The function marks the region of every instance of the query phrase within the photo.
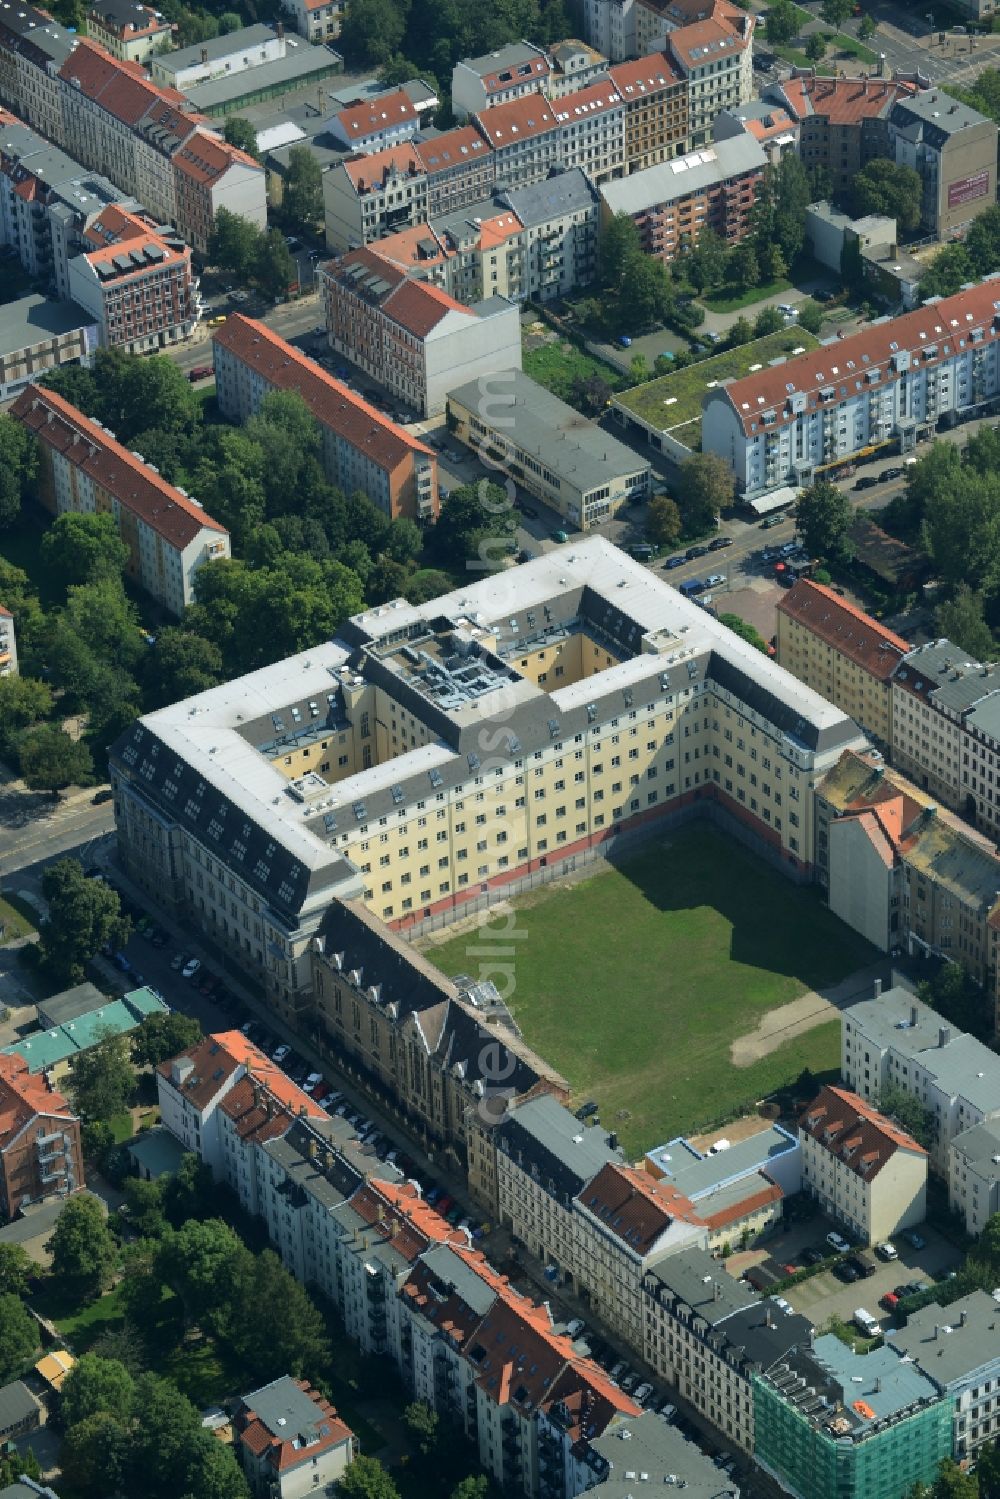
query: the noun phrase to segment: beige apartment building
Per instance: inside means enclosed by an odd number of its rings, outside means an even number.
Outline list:
[[[600,1319],[637,1349],[643,1347],[645,1317],[643,1285],[646,1272],[658,1261],[683,1249],[708,1247],[708,1230],[689,1200],[668,1182],[656,1179],[642,1169],[609,1162],[578,1194],[574,1203],[574,1245],[577,1292]]]
[[[954,1137],[950,1143],[948,1173],[950,1209],[961,1216],[969,1236],[978,1237],[991,1217],[1000,1211],[1000,1125],[985,1122],[973,1126]]]
[[[887,750],[892,742],[892,672],[910,647],[907,642],[827,587],[802,578],[777,602],[777,659],[787,670],[843,709],[881,747]]]
[[[688,90],[686,82],[664,51],[657,51],[647,56],[614,65],[610,70],[610,75],[625,104],[624,133],[624,153],[626,172],[641,171],[685,152],[688,135]]]
[[[926,1215],[927,1152],[917,1141],[855,1093],[845,1088],[825,1086],[799,1119],[799,1135],[802,1148],[802,1190],[816,1199],[826,1214],[845,1225],[852,1237],[867,1245],[881,1243],[902,1230],[921,1223]]]

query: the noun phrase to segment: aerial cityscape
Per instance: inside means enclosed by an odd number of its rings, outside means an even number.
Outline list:
[[[1000,17],[990,0],[940,0],[919,15],[890,0],[243,0],[54,0],[50,8],[0,3],[0,1499],[638,1499],[654,1490],[710,1499],[1000,1499]]]

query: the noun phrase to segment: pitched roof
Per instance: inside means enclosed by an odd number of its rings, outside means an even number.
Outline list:
[[[111,495],[176,548],[183,549],[205,529],[226,536],[225,528],[111,436],[55,391],[30,384],[12,406],[12,414]]]
[[[778,601],[778,611],[808,628],[817,637],[840,652],[877,679],[887,683],[897,663],[912,648],[904,639],[825,586],[802,578]]]
[[[359,100],[346,106],[337,112],[335,116],[344,135],[350,140],[361,140],[383,132],[395,125],[418,120],[418,113],[404,89],[400,88],[393,92],[378,95],[371,100]]]
[[[284,1376],[243,1399],[236,1415],[236,1425],[240,1440],[257,1458],[264,1458],[279,1473],[285,1473],[305,1463],[312,1464],[322,1453],[351,1440],[352,1430],[342,1421],[329,1401],[305,1381]]]
[[[263,324],[240,314],[232,314],[214,334],[213,343],[223,347],[278,389],[295,392],[302,397],[316,421],[335,433],[390,473],[406,462],[419,456],[437,462],[432,450],[390,420]]]
[[[631,103],[640,98],[654,94],[666,88],[678,85],[683,81],[665,52],[658,51],[641,58],[611,66],[608,72],[626,103]]]
[[[522,41],[510,43],[488,54],[475,58],[463,59],[460,65],[476,73],[480,78],[487,93],[502,91],[514,83],[523,83],[528,79],[542,80],[551,70],[546,54],[532,44]]]
[[[693,23],[670,32],[667,38],[667,46],[675,58],[688,70],[695,69],[743,51],[750,46],[750,39],[740,35],[733,26],[719,15]]]
[[[59,77],[123,123],[133,128],[157,101],[183,106],[185,97],[175,90],[154,85],[140,64],[115,58],[101,46],[89,40],[82,40],[59,69]]]
[[[376,1229],[403,1259],[412,1262],[432,1243],[468,1243],[463,1234],[449,1225],[423,1198],[412,1182],[394,1183],[373,1179],[364,1183],[351,1197],[350,1206],[368,1227]]]
[[[327,267],[326,274],[333,281],[351,287],[353,283],[370,284],[383,312],[403,328],[420,338],[426,337],[450,312],[460,312],[465,319],[475,316],[470,309],[437,287],[409,279],[404,272],[379,255],[374,245],[349,252]]]
[[[557,128],[558,122],[550,104],[540,94],[532,94],[488,108],[476,115],[476,123],[490,145],[498,150],[527,139],[535,138]]]
[[[855,124],[866,118],[880,118],[888,115],[897,100],[908,97],[915,92],[915,86],[909,83],[875,79],[811,77],[790,77],[775,87],[786,101],[791,112],[799,121],[809,116],[822,116],[835,125]]]
[[[18,1054],[0,1055],[0,1151],[5,1149],[30,1120],[38,1116],[57,1116],[68,1120],[76,1118],[64,1096],[50,1086],[44,1074],[30,1073],[27,1061]]]
[[[580,90],[572,92],[553,102],[553,107],[557,120],[562,126],[595,117],[623,105],[623,100],[615,84],[608,75],[604,74]]]
[[[826,1085],[799,1118],[799,1128],[830,1153],[838,1156],[853,1173],[865,1181],[871,1181],[892,1159],[898,1150],[925,1157],[928,1153],[913,1137],[878,1111],[875,1107],[847,1089]]]
[[[234,166],[241,165],[259,171],[263,171],[262,165],[247,153],[198,128],[173,155],[174,169],[199,185],[213,184]]]
[[[385,186],[387,180],[390,176],[407,175],[419,176],[424,172],[423,162],[414,144],[407,141],[371,154],[360,154],[342,163],[343,169],[359,193],[369,192]]]
[[[458,126],[429,140],[416,142],[414,147],[426,172],[431,175],[488,158],[491,154],[491,148],[472,124]]]
[[[900,355],[909,355],[909,368],[932,368],[969,345],[987,346],[1000,335],[1000,285],[992,279],[894,318],[885,318],[843,338],[731,382],[708,398],[729,400],[747,436],[762,428],[763,415],[773,410],[775,419],[766,424],[769,432],[794,419],[792,397],[805,395],[805,410],[821,408],[820,392],[833,391],[828,400],[844,399],[867,389],[882,388],[901,366]]]
[[[325,1119],[325,1111],[287,1077],[285,1073],[239,1030],[209,1034],[187,1051],[158,1065],[157,1073],[179,1090],[195,1109],[203,1110],[225,1090],[225,1085],[238,1071],[251,1085],[251,1105],[254,1081],[291,1115]],[[239,1118],[243,1116],[238,1106],[230,1117]]]
[[[148,219],[113,204],[107,207],[88,225],[83,234],[85,258],[105,285],[112,281],[119,287],[123,282],[190,261],[190,248],[179,249],[165,240]]]
[[[656,1179],[642,1169],[609,1163],[578,1194],[577,1201],[598,1219],[604,1227],[641,1256],[647,1254],[673,1222],[677,1220],[699,1226],[702,1221],[690,1200],[668,1182]]]

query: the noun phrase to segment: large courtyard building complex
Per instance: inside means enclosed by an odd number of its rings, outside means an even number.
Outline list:
[[[1000,279],[992,275],[981,283],[893,319],[884,318],[835,343],[782,360],[710,392],[703,411],[702,436],[704,450],[721,456],[733,470],[739,492],[751,496],[787,483],[806,484],[831,467],[855,457],[862,449],[883,448],[895,442],[903,452],[912,450],[919,436],[932,433],[939,419],[972,412],[1000,395],[1000,358],[998,354]]]
[[[795,879],[812,876],[813,787],[844,748],[865,743],[854,723],[603,538],[591,537],[422,605],[395,600],[345,622],[338,639],[144,717],[118,740],[110,754],[121,857],[137,882],[239,959],[275,1002],[292,1009],[311,993],[310,944],[334,895],[359,896],[389,926],[407,927],[485,905],[525,883],[544,882],[568,860],[598,857],[623,836],[700,807],[718,814]]]

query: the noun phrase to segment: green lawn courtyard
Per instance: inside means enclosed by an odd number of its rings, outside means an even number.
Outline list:
[[[875,950],[828,912],[815,888],[799,888],[708,824],[697,823],[650,845],[622,866],[515,901],[517,937],[497,940],[498,964],[513,964],[513,989],[507,1000],[528,1044],[569,1078],[576,1104],[591,1097],[599,1103],[603,1126],[617,1131],[630,1158],[682,1131],[712,1124],[795,1079],[805,1066],[818,1074],[838,1068],[839,1022],[830,1020],[782,1044],[748,1068],[733,1067],[729,1043],[755,1029],[760,1016],[810,990],[833,983],[875,959]],[[471,973],[489,979],[489,939],[474,929],[443,943],[423,944],[445,974]]]

